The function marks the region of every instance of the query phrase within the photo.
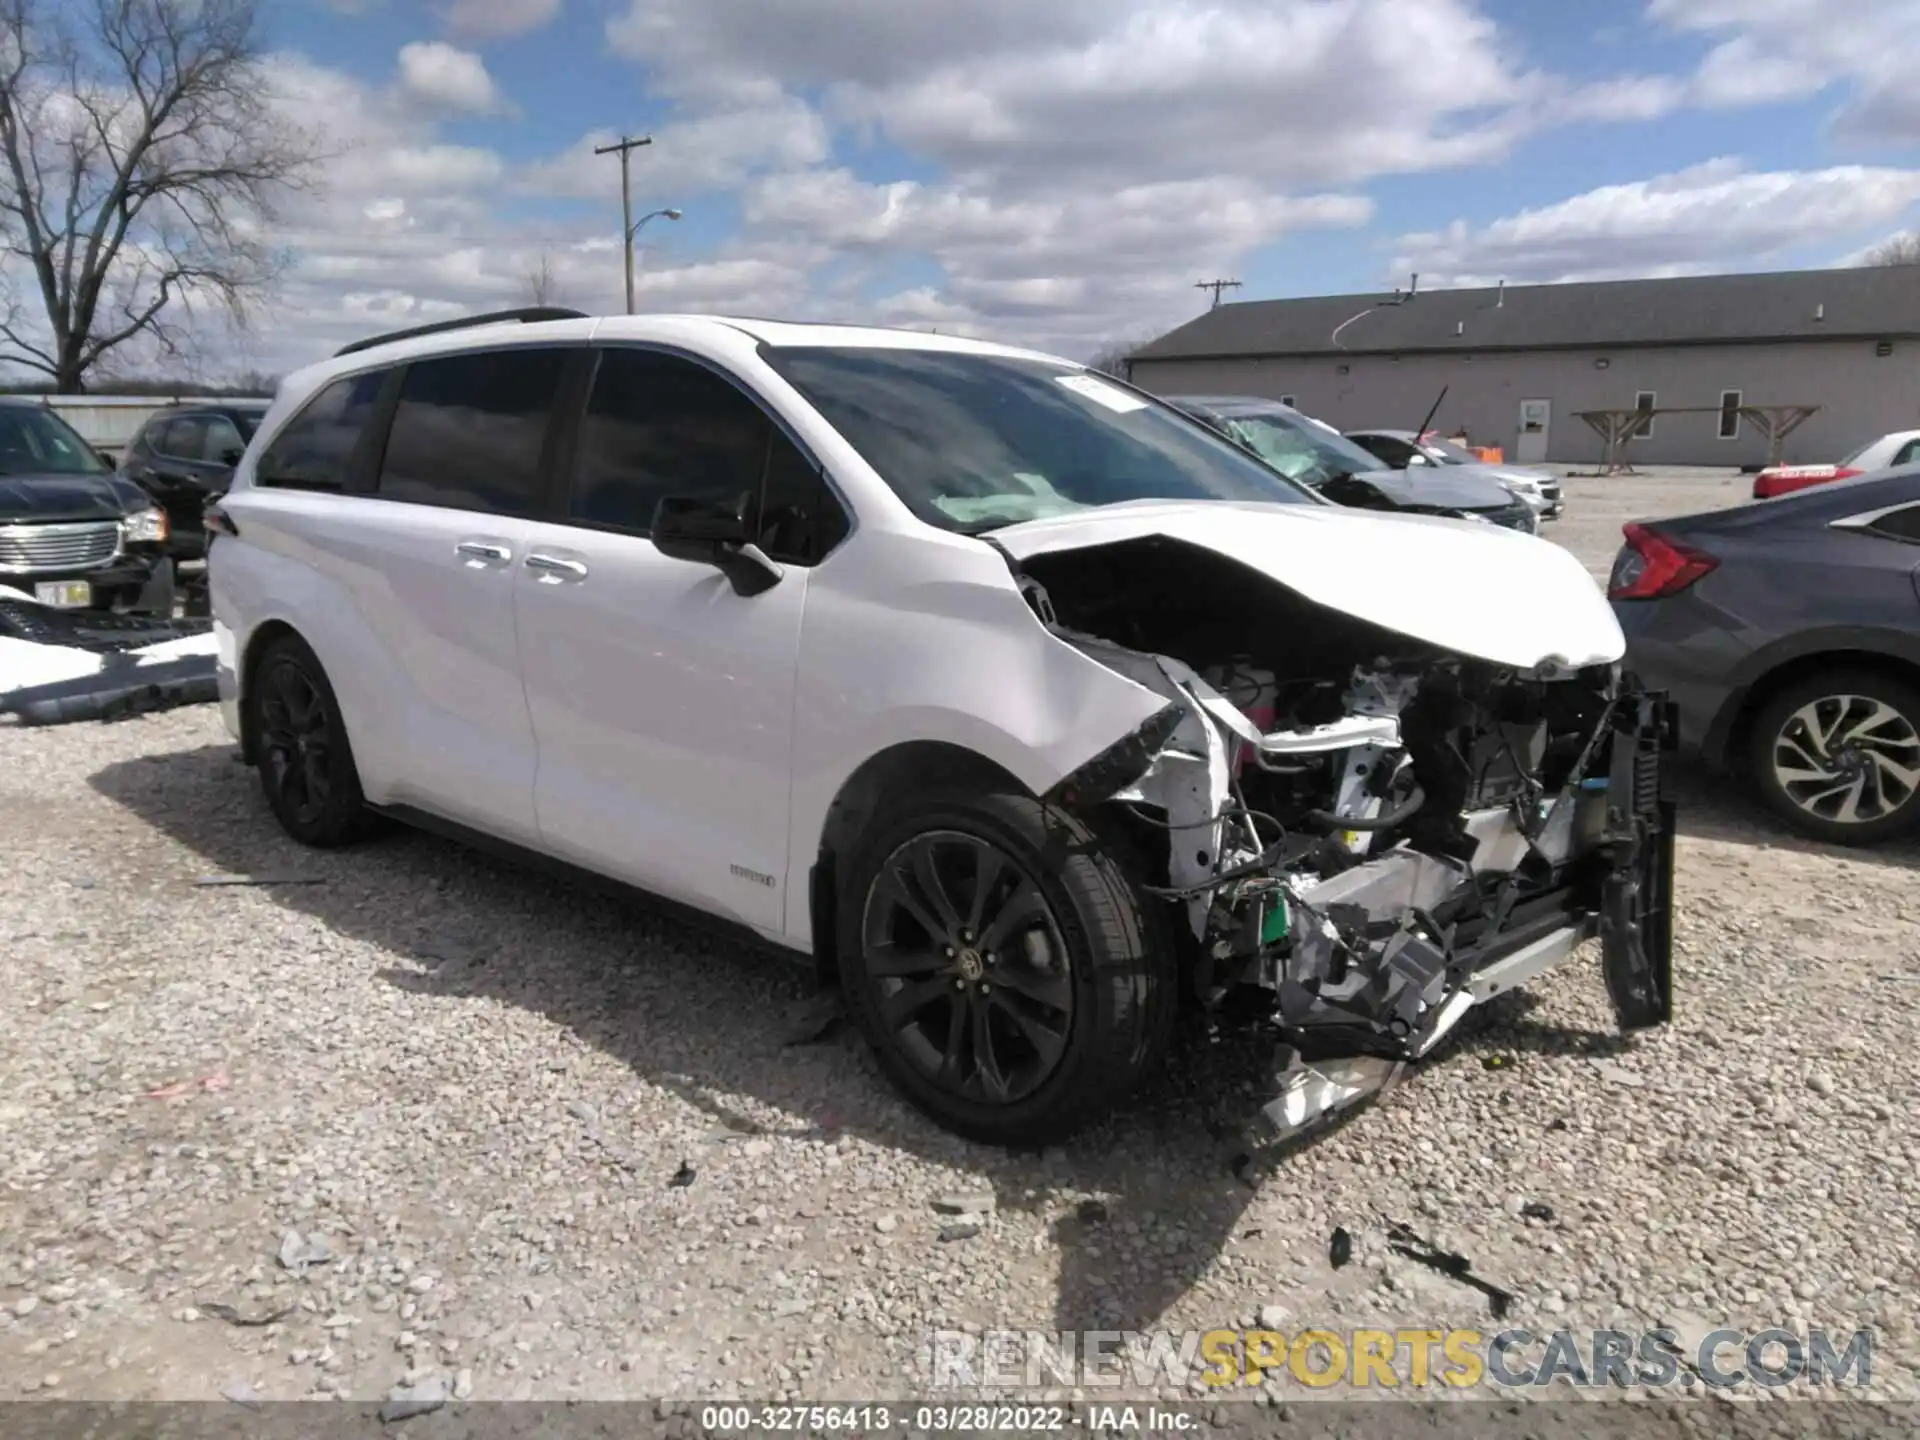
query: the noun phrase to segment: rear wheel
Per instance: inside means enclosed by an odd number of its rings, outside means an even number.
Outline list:
[[[360,840],[378,828],[378,818],[367,810],[338,703],[319,661],[305,642],[290,634],[272,641],[254,669],[248,701],[253,708],[258,770],[268,805],[288,834],[305,845],[328,849]]]
[[[1164,1051],[1175,1002],[1171,955],[1117,851],[1081,821],[1022,795],[943,792],[908,800],[871,828],[849,867],[839,909],[841,974],[849,1005],[885,1069],[913,1103],[952,1131],[989,1143],[1037,1145],[1063,1137],[1115,1102]]]
[[[1770,807],[1805,835],[1839,844],[1862,845],[1887,840],[1920,824],[1920,691],[1902,681],[1870,671],[1835,669],[1793,683],[1765,702],[1753,722],[1750,763],[1760,794]]]

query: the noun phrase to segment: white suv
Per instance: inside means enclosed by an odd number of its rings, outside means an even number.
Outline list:
[[[951,1129],[985,1140],[1031,1144],[1073,1129],[1157,1063],[1183,1002],[1262,1025],[1291,1047],[1272,1117],[1294,1128],[1364,1095],[1436,1045],[1469,1006],[1538,974],[1599,933],[1607,983],[1623,1026],[1668,1019],[1672,810],[1658,793],[1670,708],[1620,675],[1621,631],[1580,563],[1557,545],[1490,526],[1344,510],[1326,504],[1151,396],[1050,356],[930,334],[702,317],[561,318],[520,311],[366,342],[287,380],[208,525],[223,712],[285,830],[308,845],[341,845],[384,815],[519,847],[687,904],[806,956],[832,981],[905,1094]]]

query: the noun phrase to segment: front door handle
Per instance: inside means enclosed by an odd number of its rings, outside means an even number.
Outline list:
[[[462,558],[475,561],[495,563],[505,563],[511,559],[511,550],[506,546],[485,541],[469,540],[456,543],[456,553]]]
[[[541,583],[559,583],[567,581],[581,581],[588,577],[588,567],[581,562],[539,552],[530,552],[526,558],[525,564],[530,569],[538,572]]]

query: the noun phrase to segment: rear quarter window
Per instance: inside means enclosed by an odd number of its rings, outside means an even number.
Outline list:
[[[1920,502],[1882,516],[1868,527],[1873,533],[1889,538],[1920,545]]]
[[[373,415],[388,372],[383,370],[342,378],[323,388],[271,441],[255,468],[256,486],[340,493],[347,488],[355,453]]]

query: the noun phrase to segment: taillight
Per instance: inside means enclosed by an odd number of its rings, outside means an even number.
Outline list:
[[[1863,473],[1857,469],[1845,467],[1797,467],[1778,471],[1763,471],[1755,479],[1752,494],[1754,499],[1773,498],[1816,485],[1847,478]]]
[[[1608,597],[1614,600],[1665,598],[1681,592],[1718,566],[1718,560],[1710,554],[1672,539],[1647,526],[1631,522],[1622,528],[1627,544],[1618,555],[1610,579]]]

